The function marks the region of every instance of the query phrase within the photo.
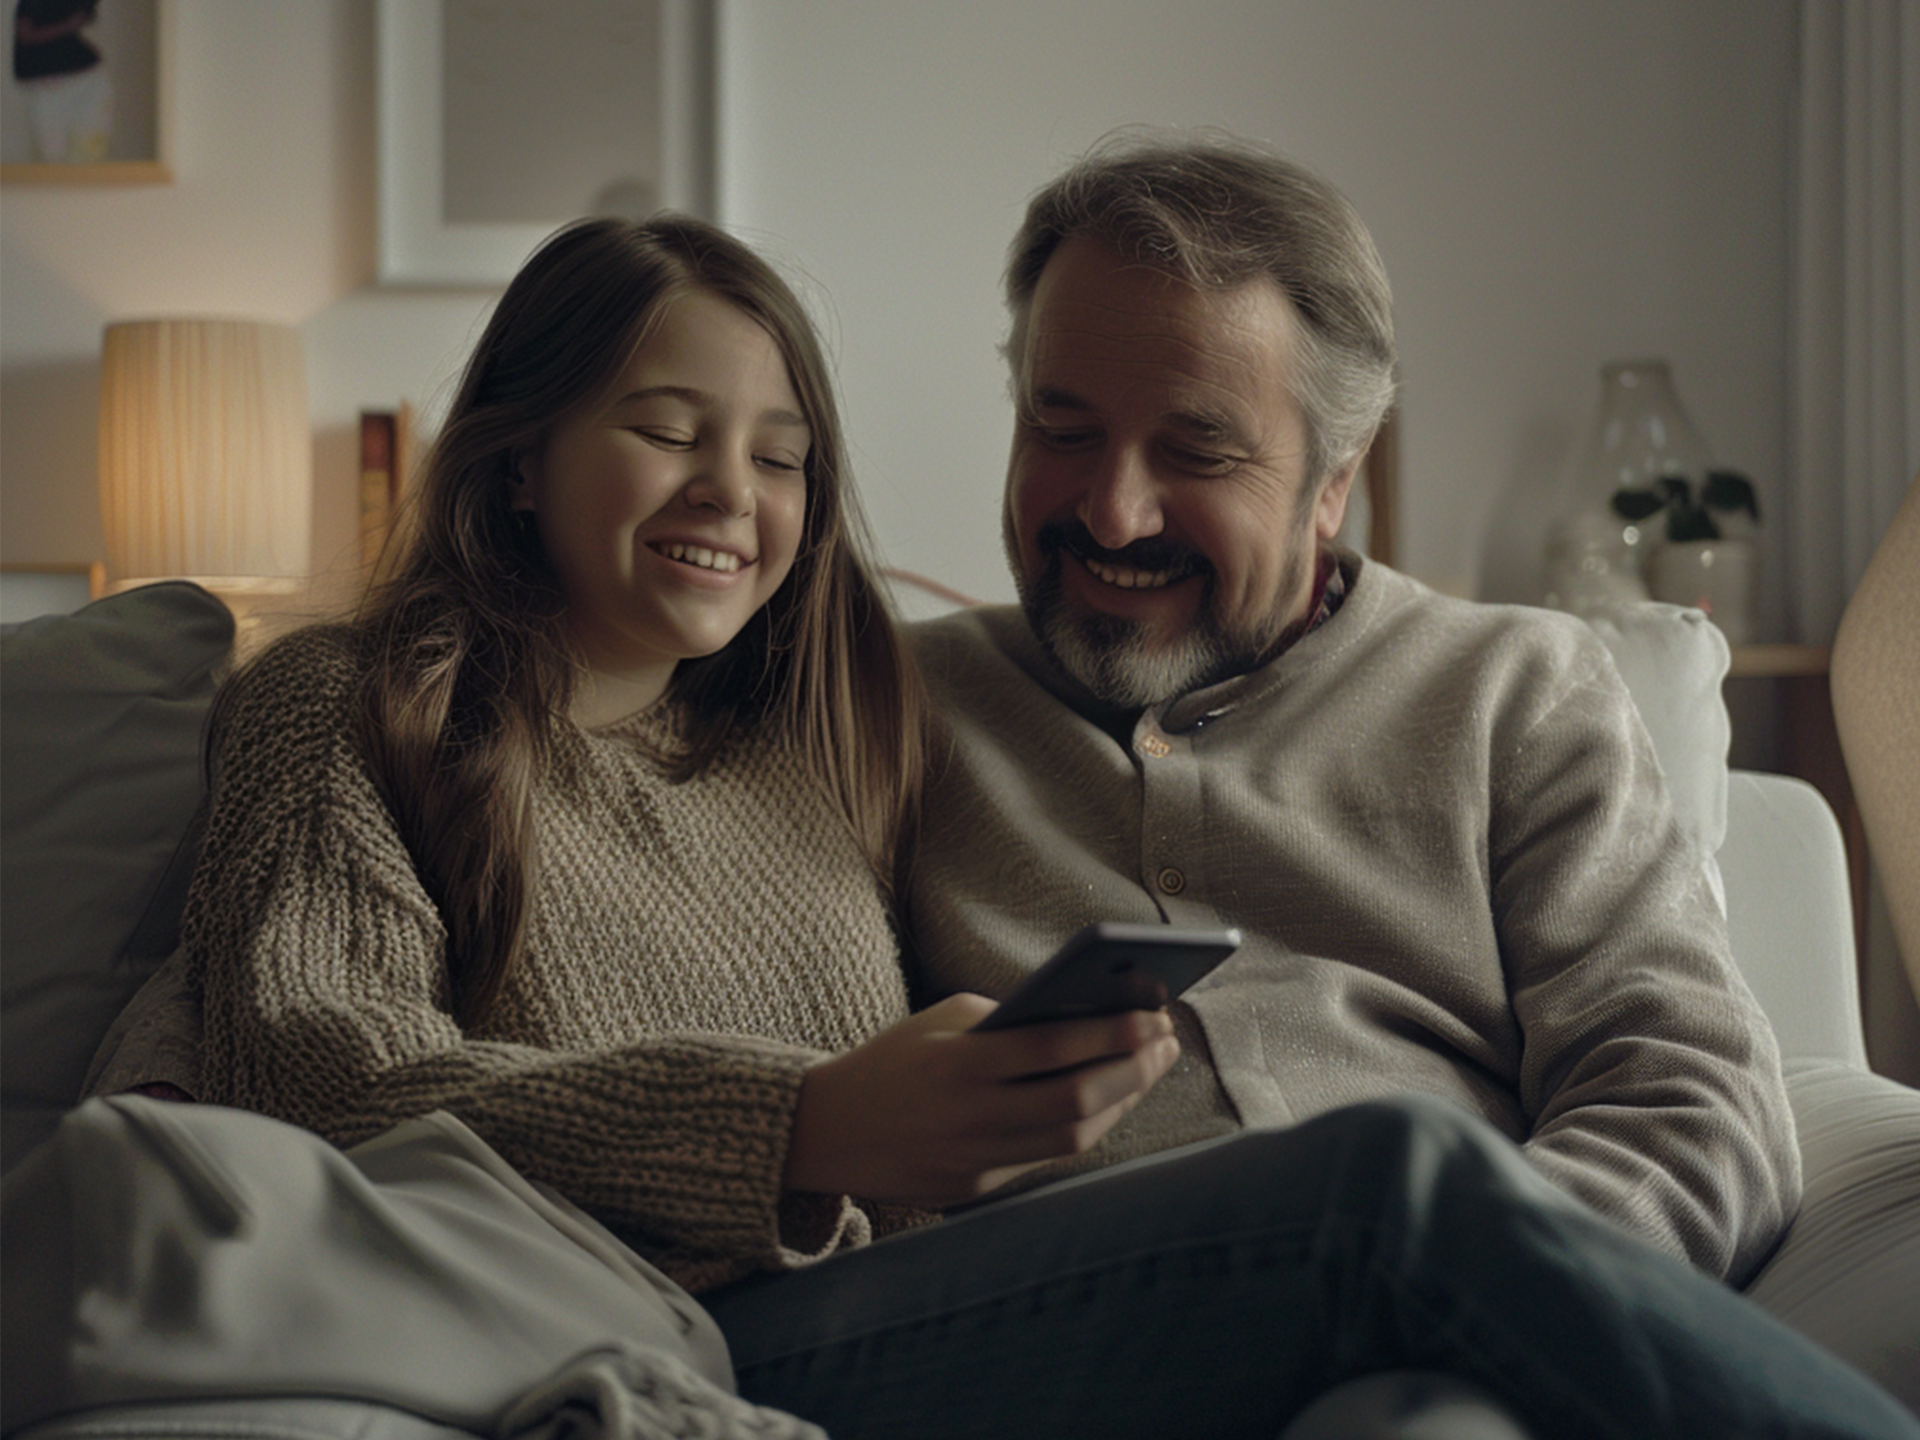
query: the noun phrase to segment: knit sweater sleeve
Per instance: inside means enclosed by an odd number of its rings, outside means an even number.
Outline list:
[[[184,923],[183,947],[204,999],[206,1099],[265,1112],[347,1145],[435,1108],[459,1114],[523,1173],[641,1233],[658,1263],[694,1288],[758,1268],[789,1266],[867,1237],[868,1218],[844,1198],[782,1196],[781,1175],[801,1077],[820,1052],[744,1035],[661,1031],[609,1048],[550,1046],[466,1035],[448,1012],[444,925],[354,744],[351,713],[358,669],[342,636],[316,631],[282,643],[245,676],[228,709],[215,769],[213,808]]]
[[[1573,630],[1573,652],[1542,660],[1508,693],[1519,696],[1492,729],[1489,865],[1494,913],[1515,1016],[1522,1030],[1521,1100],[1534,1122],[1526,1147],[1536,1166],[1598,1210],[1702,1268],[1738,1282],[1751,1275],[1795,1210],[1800,1182],[1797,1147],[1772,1031],[1733,965],[1723,920],[1706,881],[1703,855],[1686,842],[1672,818],[1657,761],[1637,713],[1597,640]]]

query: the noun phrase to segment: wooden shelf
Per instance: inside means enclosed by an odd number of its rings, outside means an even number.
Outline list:
[[[1831,652],[1828,647],[1797,644],[1759,644],[1732,646],[1728,678],[1784,678],[1825,676],[1829,670]]]

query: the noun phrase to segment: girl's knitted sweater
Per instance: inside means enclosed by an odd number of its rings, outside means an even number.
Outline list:
[[[449,1015],[445,928],[354,742],[352,710],[362,668],[348,631],[317,629],[284,640],[241,680],[219,751],[209,825],[183,928],[184,960],[203,1007],[202,1096],[280,1117],[346,1145],[436,1108],[458,1114],[522,1172],[607,1219],[673,1277],[696,1290],[760,1269],[794,1266],[914,1218],[840,1197],[781,1194],[786,1149],[803,1071],[907,1015],[907,1000],[886,909],[849,827],[789,750],[765,739],[737,743],[697,779],[671,783],[653,758],[673,736],[660,707],[592,733],[568,725],[536,795],[537,880],[525,957],[487,1020],[469,1034]]]

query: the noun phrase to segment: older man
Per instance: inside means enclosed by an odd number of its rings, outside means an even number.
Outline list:
[[[1233,923],[1248,944],[1172,1012],[1182,1056],[1090,1152],[1028,1170],[985,1205],[814,1266],[703,1296],[728,1336],[743,1395],[822,1421],[835,1436],[1343,1436],[1404,1432],[1338,1409],[1359,1392],[1335,1382],[1404,1366],[1475,1383],[1454,1409],[1481,1427],[1404,1433],[1556,1436],[1920,1435],[1892,1400],[1678,1257],[1735,1277],[1756,1266],[1794,1206],[1799,1176],[1776,1054],[1766,1024],[1734,973],[1700,860],[1675,829],[1648,741],[1603,649],[1576,621],[1452,602],[1331,547],[1359,456],[1391,398],[1394,358],[1385,277],[1362,225],[1334,190],[1300,169],[1234,145],[1169,145],[1109,150],[1076,167],[1034,200],[1008,270],[1016,423],[1005,532],[1023,604],[937,622],[916,637],[941,720],[908,899],[921,990],[956,994],[922,1012],[916,1037],[951,1055],[1000,1037],[967,1033],[999,996],[1083,922]],[[891,1085],[894,1149],[951,1112],[906,1083],[914,1064],[871,1064],[885,1037],[808,1072],[823,1093],[876,1074]],[[965,1132],[969,1154],[1037,1160],[986,1116]]]
[[[1180,146],[1115,152],[1086,161],[1034,200],[1008,270],[1015,425],[1004,525],[1022,608],[971,613],[925,630],[918,648],[952,736],[930,795],[912,884],[913,929],[927,989],[1000,992],[1081,923],[1104,919],[1240,926],[1244,950],[1174,1007],[1184,1059],[1080,1168],[1246,1127],[1284,1126],[1356,1101],[1414,1091],[1441,1095],[1494,1124],[1561,1188],[1655,1245],[1737,1283],[1763,1260],[1798,1199],[1797,1153],[1771,1032],[1733,967],[1699,856],[1675,827],[1648,739],[1600,641],[1569,617],[1453,601],[1332,546],[1358,461],[1391,398],[1394,351],[1386,277],[1364,227],[1335,190],[1291,164],[1234,148]]]

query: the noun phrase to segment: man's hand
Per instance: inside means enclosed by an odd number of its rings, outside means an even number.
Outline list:
[[[937,1208],[976,1199],[1030,1168],[1092,1147],[1173,1064],[1180,1050],[1165,1012],[1144,1012],[1032,1025],[982,1034],[968,1032],[996,1007],[982,996],[960,993],[922,1011],[853,1050],[815,1066],[805,1075],[790,1140],[785,1176],[787,1189],[847,1194],[866,1199]]]

